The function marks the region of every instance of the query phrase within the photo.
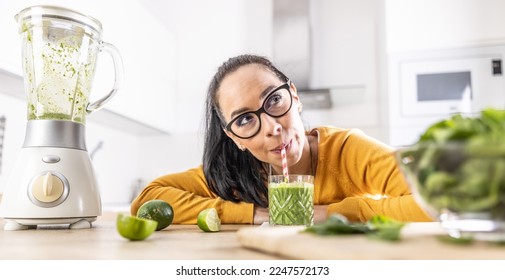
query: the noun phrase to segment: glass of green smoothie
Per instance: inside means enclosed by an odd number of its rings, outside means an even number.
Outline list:
[[[269,178],[268,188],[269,204],[269,225],[304,225],[309,226],[313,225],[314,209],[314,202],[313,198],[314,188],[314,177],[310,175],[271,175]]]

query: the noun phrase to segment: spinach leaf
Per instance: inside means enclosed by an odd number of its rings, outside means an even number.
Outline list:
[[[480,112],[480,115],[467,115],[457,114],[447,119],[438,122],[429,127],[420,138],[411,151],[412,157],[418,161],[410,164],[409,176],[417,179],[420,195],[432,206],[439,211],[446,210],[457,213],[490,213],[492,219],[505,219],[505,110],[487,108]]]
[[[400,233],[402,228],[405,224],[382,215],[373,216],[367,223],[357,222],[349,222],[344,216],[337,214],[333,214],[323,223],[314,225],[305,229],[304,232],[312,233],[318,235],[339,235],[362,234],[382,240],[395,241],[400,239]]]
[[[368,232],[369,230],[368,226],[364,223],[349,223],[347,219],[343,216],[338,214],[333,214],[327,219],[325,223],[317,224],[307,228],[305,231],[313,233],[320,235],[329,235],[352,234],[360,234]]]
[[[371,229],[370,236],[383,240],[395,241],[400,240],[400,236],[401,230],[404,227],[405,223],[397,221],[393,219],[382,215],[378,215],[373,217],[368,221],[367,225]]]

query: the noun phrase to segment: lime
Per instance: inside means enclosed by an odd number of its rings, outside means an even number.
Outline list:
[[[174,216],[174,212],[172,206],[168,203],[162,200],[150,200],[141,205],[137,212],[137,217],[152,220],[159,222],[156,229],[158,231],[167,227],[172,223]]]
[[[216,209],[214,208],[208,208],[206,209],[201,211],[198,216],[197,221],[197,223],[200,229],[206,232],[216,232],[220,231],[221,226],[221,222]]]
[[[120,235],[127,239],[134,240],[141,240],[145,239],[151,235],[155,230],[157,226],[157,222],[152,220],[144,219],[129,215],[125,214],[119,213],[116,220],[116,227]]]

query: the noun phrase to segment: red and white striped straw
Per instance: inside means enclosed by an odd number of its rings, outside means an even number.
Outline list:
[[[281,156],[282,164],[283,174],[286,178],[288,175],[288,168],[287,164],[286,151],[284,147],[283,147],[281,151]]]

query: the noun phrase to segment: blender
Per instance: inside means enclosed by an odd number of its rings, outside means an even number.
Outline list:
[[[27,119],[25,139],[18,159],[7,181],[0,207],[0,216],[6,220],[4,230],[17,230],[35,228],[39,225],[68,224],[69,228],[91,228],[93,223],[101,213],[101,200],[99,190],[85,142],[85,118],[87,114],[99,109],[115,95],[121,83],[123,69],[120,54],[114,46],[101,40],[102,26],[98,20],[75,11],[61,7],[51,6],[33,6],[23,10],[15,16],[22,40],[22,61],[25,89],[27,96]],[[94,102],[88,102],[94,76],[98,55],[103,51],[111,55],[115,71],[115,82],[111,92]]]

